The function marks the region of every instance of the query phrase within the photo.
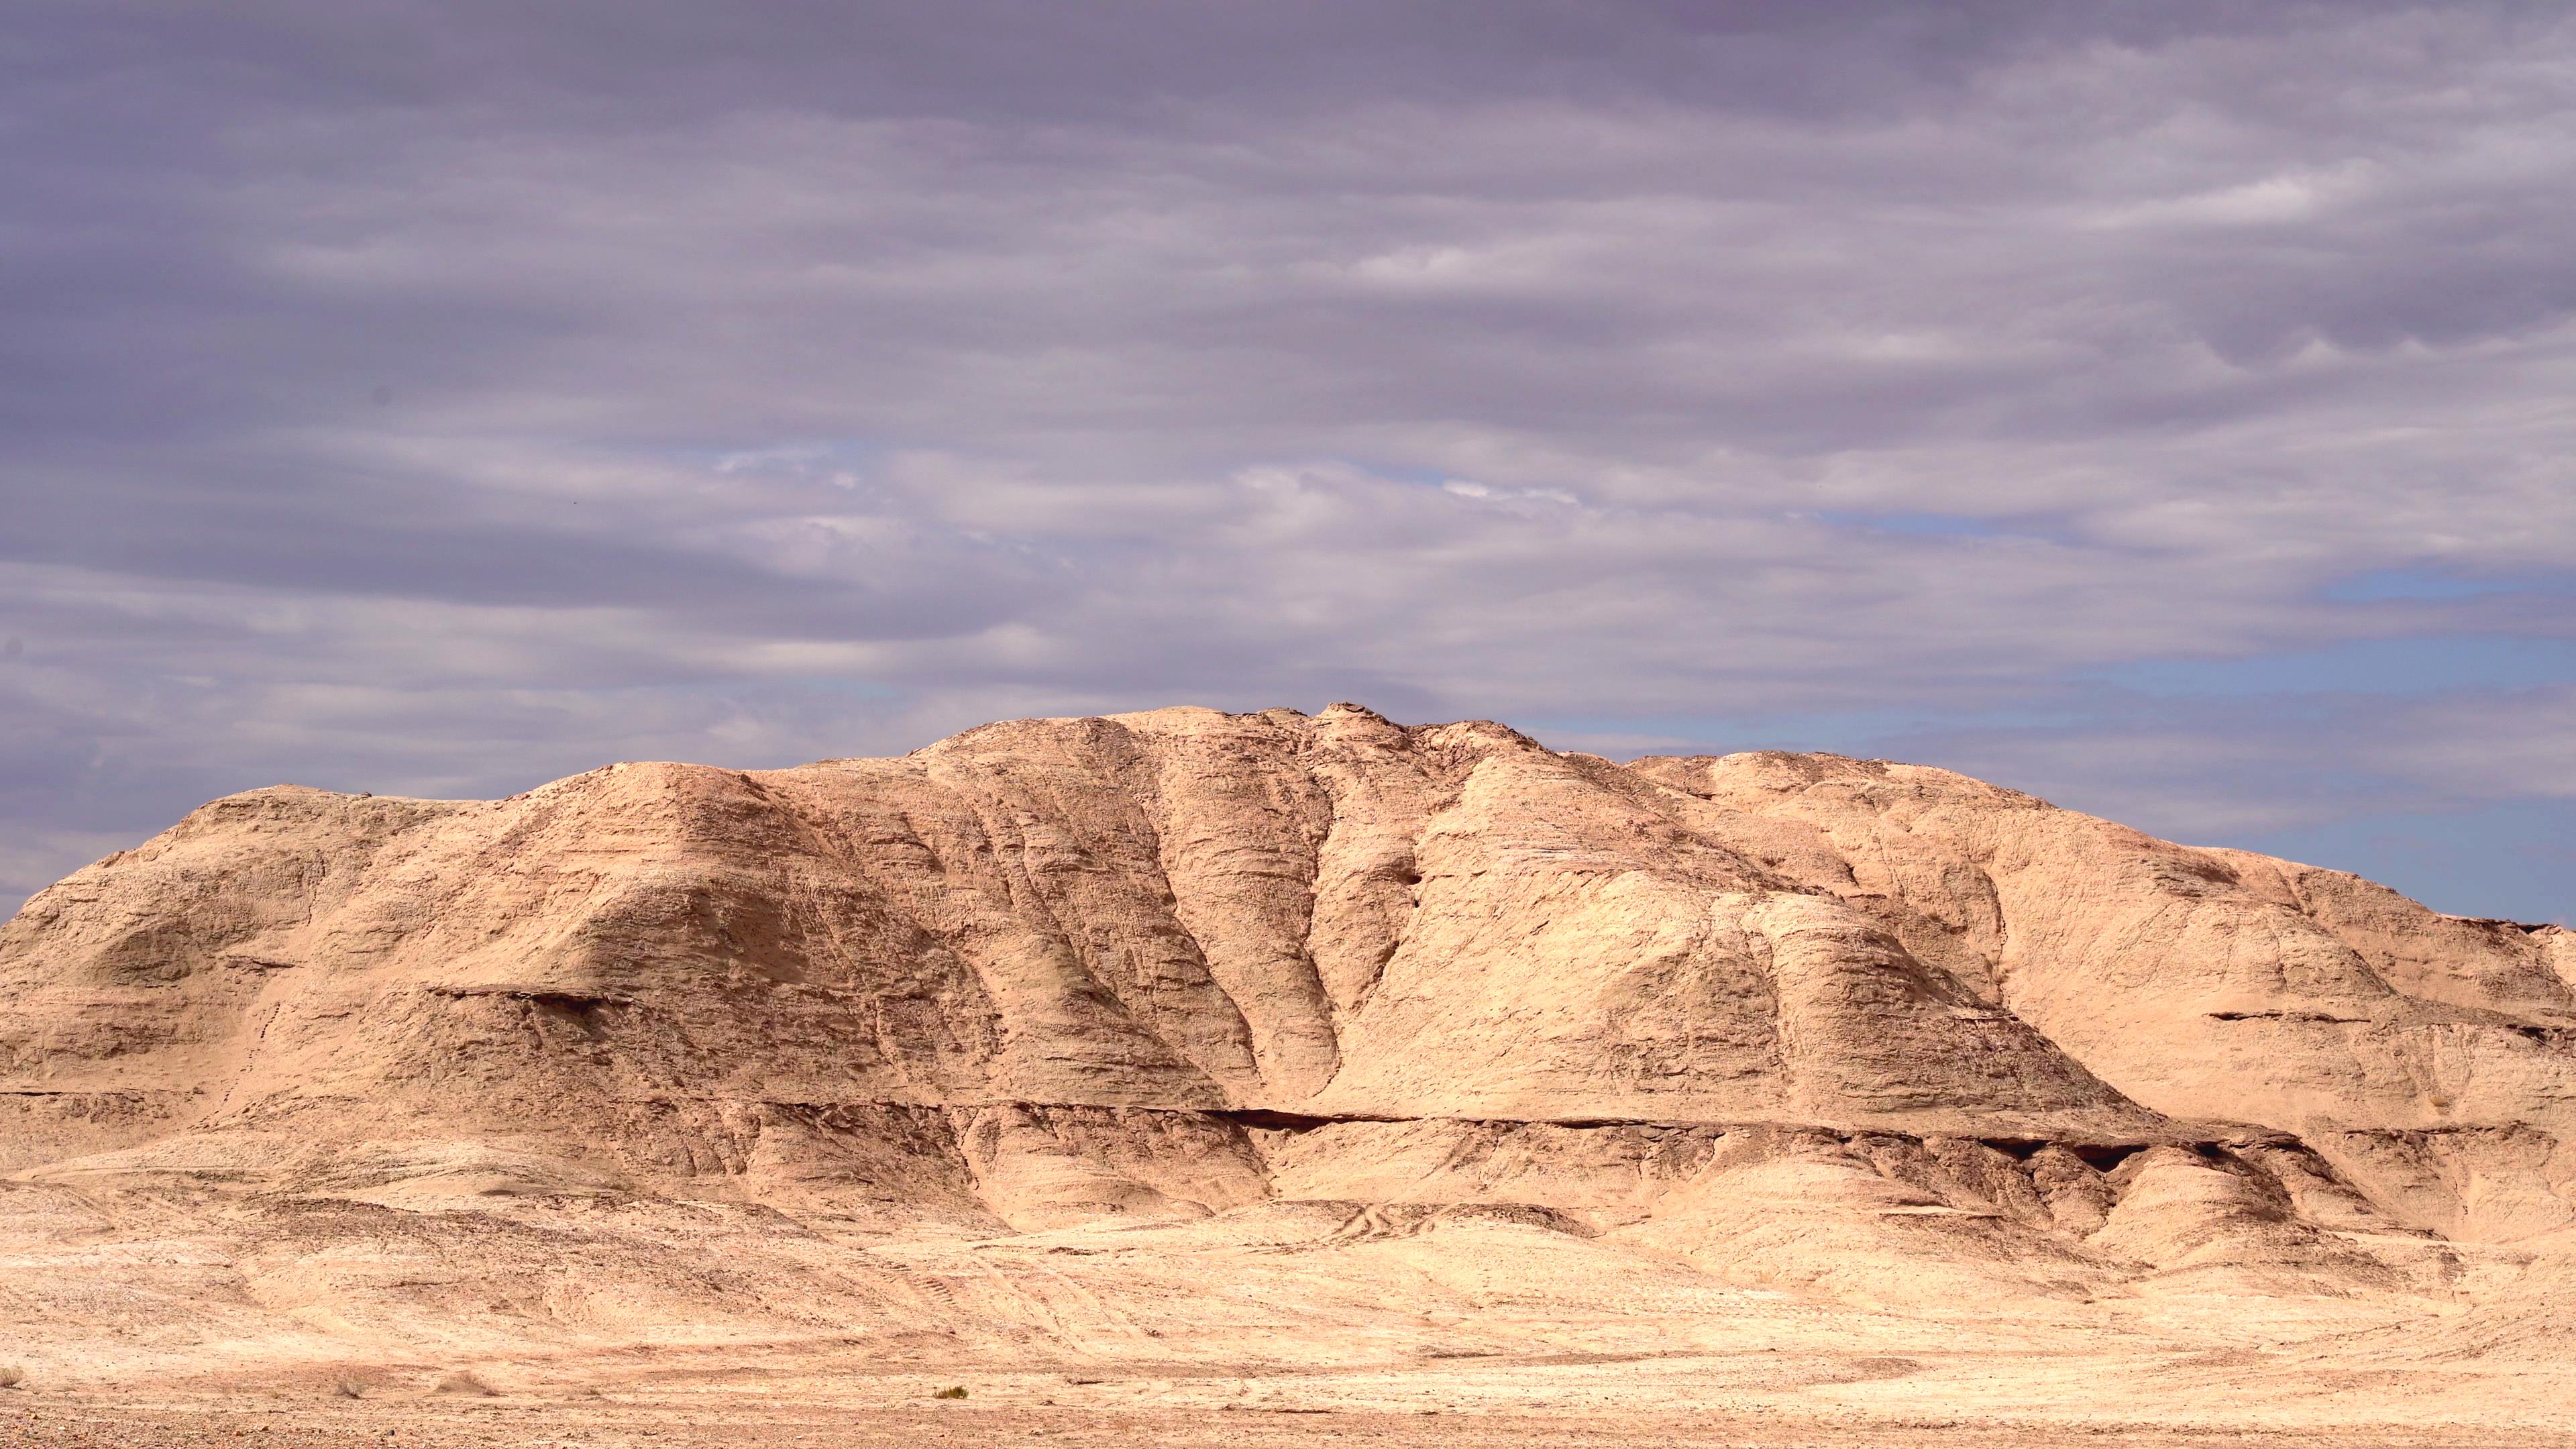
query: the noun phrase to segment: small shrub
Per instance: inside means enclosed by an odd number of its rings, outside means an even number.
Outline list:
[[[935,1399],[950,1400],[962,1400],[968,1397],[968,1390],[960,1385],[939,1389],[932,1395]]]
[[[13,1389],[19,1387],[24,1381],[25,1376],[23,1368],[16,1365],[0,1365],[0,1389]]]

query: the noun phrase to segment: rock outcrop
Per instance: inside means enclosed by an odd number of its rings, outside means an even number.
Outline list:
[[[2075,1302],[2185,1279],[2263,1292],[2444,1294],[2462,1243],[2553,1249],[2576,1227],[2576,944],[2563,929],[2444,917],[2355,877],[2227,850],[2187,848],[1935,768],[1783,753],[1612,761],[1552,751],[1490,722],[1408,727],[1342,704],[1317,715],[1186,710],[988,725],[902,757],[749,772],[677,764],[619,764],[496,802],[401,801],[283,786],[231,797],[39,894],[0,933],[0,1167],[20,1193],[187,1193],[413,1212],[683,1202],[770,1213],[804,1231],[1026,1233],[1108,1222],[1272,1221],[1285,1205],[1343,1204],[1343,1237],[1477,1212],[1750,1282],[1889,1303],[1996,1290]]]

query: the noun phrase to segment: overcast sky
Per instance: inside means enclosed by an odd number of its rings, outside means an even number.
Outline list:
[[[2244,845],[2378,876],[2449,912],[2565,920],[2576,903],[2576,9],[2549,4],[1317,3],[241,3],[16,0],[0,58],[0,907],[220,794],[283,780],[378,793],[493,796],[622,757],[760,766],[905,750],[986,719],[1199,703],[1239,709],[1357,699],[1405,721],[1490,717],[1606,755],[1798,747],[1945,764],[2190,842]]]

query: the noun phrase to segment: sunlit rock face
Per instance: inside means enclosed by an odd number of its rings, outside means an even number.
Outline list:
[[[929,1300],[812,1280],[811,1244],[1189,1225],[1207,1253],[1492,1235],[1610,1276],[1677,1272],[1885,1306],[1993,1298],[2079,1304],[2173,1284],[2390,1302],[2466,1292],[2465,1244],[2554,1253],[2570,1239],[2576,958],[2566,931],[2442,917],[2358,878],[2237,852],[2183,847],[1945,771],[1817,754],[1609,760],[1553,751],[1491,722],[1406,727],[1347,704],[1315,715],[1184,710],[987,725],[906,756],[749,773],[681,764],[618,764],[496,802],[401,801],[282,786],[231,797],[39,894],[0,934],[0,1201],[44,1240],[105,1200],[161,1203],[279,1308],[416,1336],[462,1312],[345,1270],[357,1218],[310,1227],[315,1203],[368,1212],[366,1234],[589,1215],[622,1317],[567,1302],[492,1332],[510,1340],[752,1313],[677,1259],[717,1241],[660,1213],[712,1213],[742,1300],[903,1323]],[[525,1243],[461,1274],[542,1273],[554,1250]],[[307,1217],[281,1240],[240,1227],[288,1205]]]

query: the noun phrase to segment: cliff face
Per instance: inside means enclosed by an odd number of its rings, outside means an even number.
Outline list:
[[[1944,771],[1818,755],[1610,761],[1554,752],[1487,722],[1409,728],[1343,705],[1316,716],[1195,710],[988,725],[907,756],[750,773],[665,763],[616,765],[497,802],[398,801],[280,786],[230,798],[38,895],[0,934],[0,1166],[27,1189],[155,1184],[420,1206],[566,1199],[730,1201],[854,1229],[936,1221],[976,1230],[1204,1219],[1283,1199],[1506,1211],[1706,1266],[1834,1288],[1872,1262],[2061,1296],[2213,1265],[2345,1289],[2404,1280],[2422,1256],[2367,1241],[2549,1243],[2576,1226],[2565,1138],[2576,1129],[2576,948],[2564,930],[2445,918],[2357,878],[2235,852],[2185,848]]]

